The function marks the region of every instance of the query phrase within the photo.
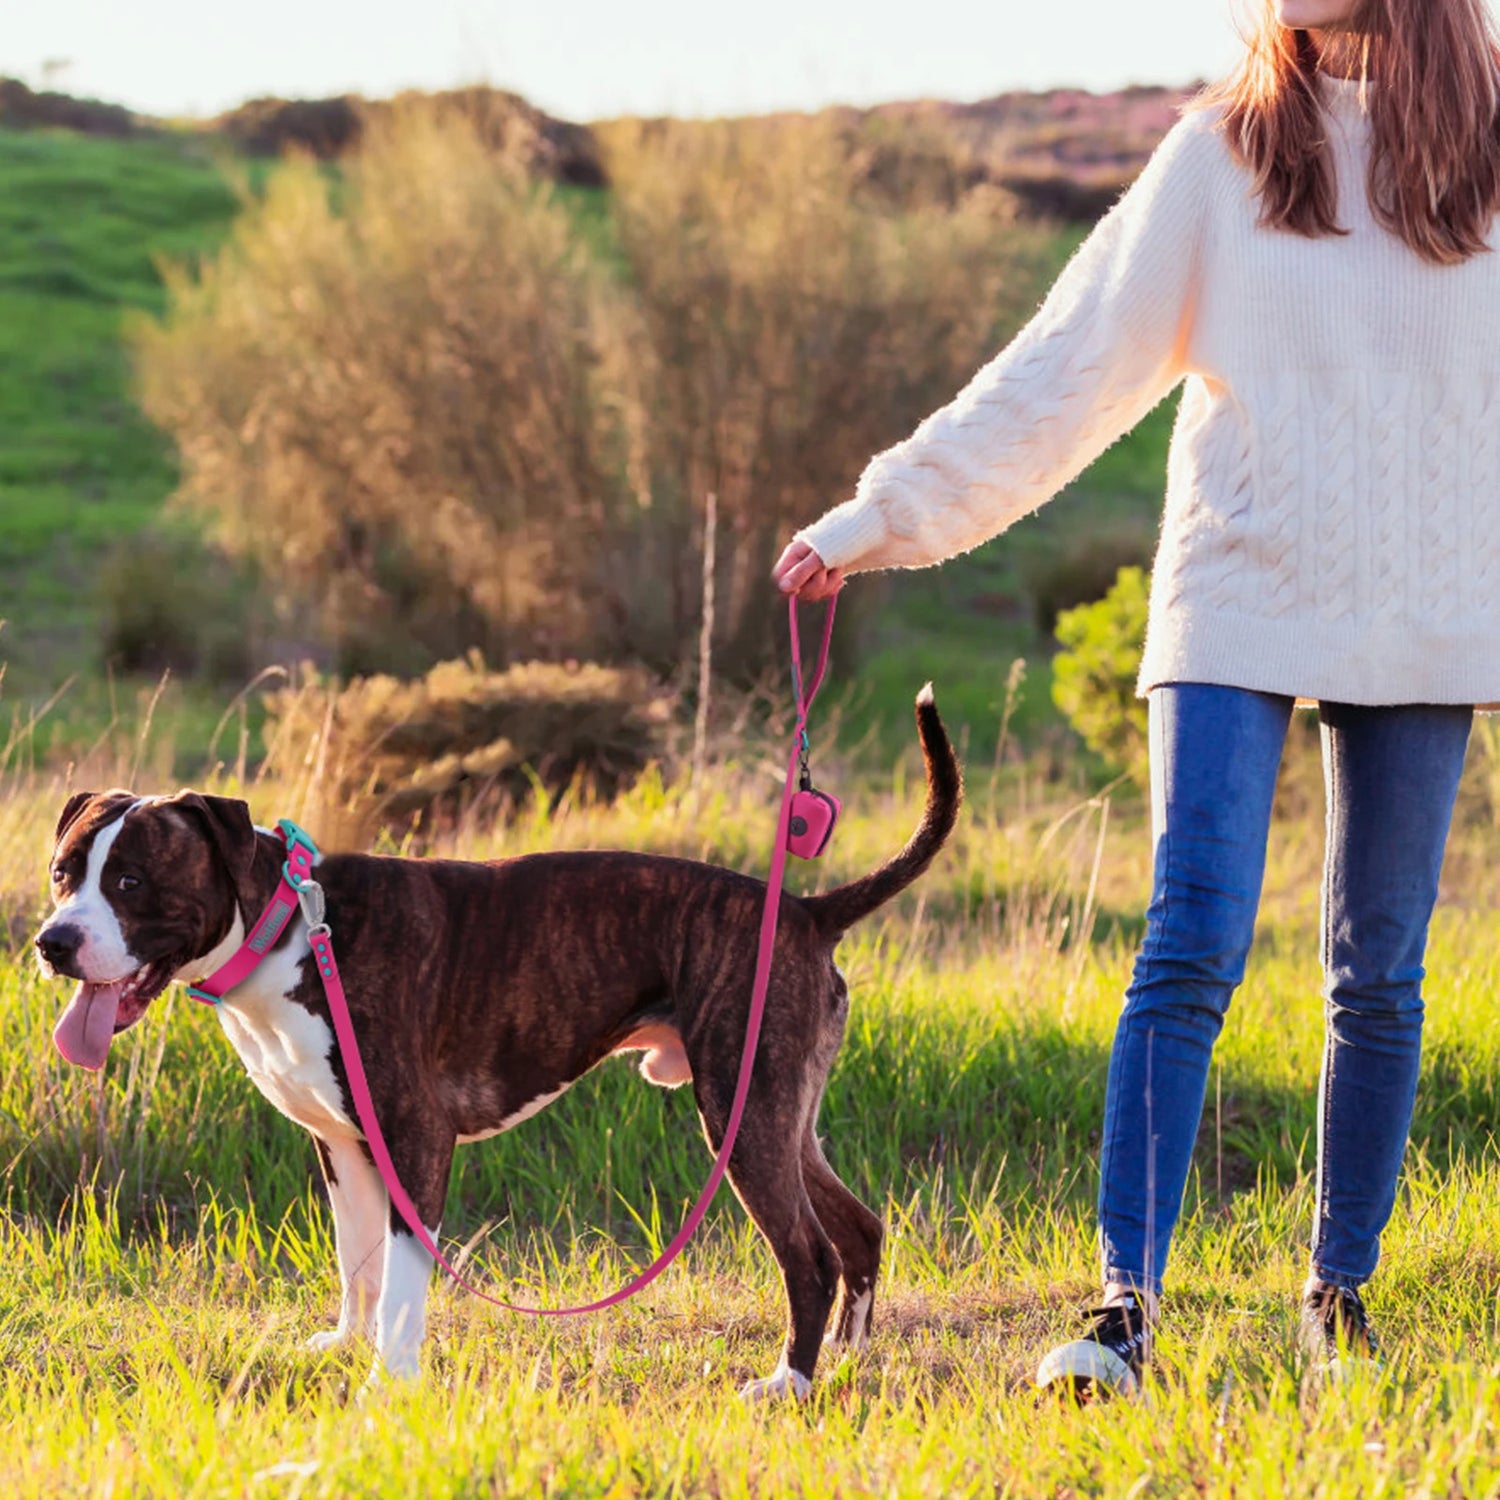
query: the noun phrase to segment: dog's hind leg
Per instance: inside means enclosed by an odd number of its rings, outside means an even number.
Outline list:
[[[771,1376],[745,1384],[740,1394],[751,1399],[790,1394],[807,1397],[839,1279],[838,1253],[814,1210],[804,1186],[798,1145],[806,1105],[773,1095],[774,1091],[757,1083],[752,1086],[745,1116],[728,1167],[728,1177],[739,1199],[770,1246],[781,1268],[789,1307],[789,1325],[780,1362]],[[728,1105],[700,1081],[705,1070],[694,1068],[694,1081],[705,1129],[713,1149],[717,1150]]]
[[[801,1398],[810,1394],[818,1356],[837,1288],[839,1269],[837,1254],[799,1182],[770,1183],[753,1173],[749,1181],[735,1182],[737,1194],[767,1240],[780,1263],[789,1307],[789,1324],[780,1361],[770,1376],[746,1383],[740,1394],[753,1399],[791,1394]]]
[[[864,1348],[868,1343],[884,1231],[881,1220],[846,1187],[826,1161],[811,1122],[803,1139],[802,1154],[803,1179],[814,1210],[838,1252],[841,1265],[840,1297],[828,1343],[832,1347]]]
[[[388,1204],[387,1192],[361,1141],[314,1137],[332,1208],[342,1291],[338,1327],[311,1336],[304,1347],[320,1352],[340,1347],[356,1336],[373,1337],[381,1287]]]

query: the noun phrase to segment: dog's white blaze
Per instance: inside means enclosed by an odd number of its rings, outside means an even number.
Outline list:
[[[471,1135],[461,1135],[456,1138],[461,1145],[490,1138],[511,1128],[536,1114],[564,1093],[570,1085],[564,1084],[558,1088],[534,1098],[509,1115],[505,1116],[497,1126]]]
[[[386,1234],[382,1283],[377,1314],[377,1348],[380,1365],[389,1376],[413,1379],[419,1372],[420,1349],[425,1335],[425,1304],[433,1263],[432,1257],[413,1235],[404,1232]],[[436,1243],[438,1229],[435,1225],[427,1231]]]
[[[100,983],[126,978],[135,973],[141,966],[128,947],[116,913],[104,892],[102,884],[103,869],[126,816],[136,803],[95,835],[86,863],[85,877],[73,895],[56,908],[48,922],[49,927],[62,923],[76,926],[83,936],[77,955],[79,971],[89,982]]]
[[[222,1027],[258,1089],[279,1111],[326,1140],[356,1138],[360,1133],[356,1124],[344,1113],[341,1092],[329,1060],[335,1044],[332,1029],[326,1022],[287,998],[299,983],[299,966],[310,950],[300,916],[291,942],[267,955],[253,975],[216,1007]]]

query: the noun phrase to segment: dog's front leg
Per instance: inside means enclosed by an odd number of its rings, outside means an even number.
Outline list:
[[[405,1379],[415,1378],[419,1371],[420,1352],[425,1333],[425,1307],[433,1260],[393,1205],[387,1215],[382,1278],[376,1318],[377,1357],[366,1386],[377,1384],[383,1374]],[[395,1169],[432,1240],[437,1241],[455,1140],[451,1135],[439,1142],[421,1136],[420,1126],[397,1126],[387,1137]]]
[[[305,1345],[318,1353],[340,1347],[356,1336],[371,1338],[375,1332],[376,1311],[381,1289],[388,1213],[388,1194],[363,1142],[345,1138],[315,1139],[332,1207],[342,1290],[338,1327],[312,1335]]]

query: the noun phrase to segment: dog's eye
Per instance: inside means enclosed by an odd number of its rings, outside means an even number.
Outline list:
[[[117,889],[122,892],[128,892],[137,888],[140,882],[138,877],[128,874],[122,874],[117,881]]]

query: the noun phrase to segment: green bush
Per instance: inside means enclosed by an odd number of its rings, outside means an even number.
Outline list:
[[[1148,604],[1148,576],[1140,566],[1129,566],[1120,569],[1115,582],[1102,599],[1063,612],[1057,619],[1056,637],[1064,649],[1053,661],[1053,701],[1089,747],[1144,787],[1148,784],[1148,743],[1146,703],[1134,693],[1145,636]]]
[[[1074,607],[1100,600],[1114,584],[1122,568],[1149,566],[1156,542],[1155,518],[1143,515],[1070,530],[1054,536],[1025,571],[1025,585],[1037,628],[1044,636],[1054,633],[1060,615]]]
[[[100,614],[100,647],[105,667],[131,673],[197,675],[220,681],[245,678],[250,670],[256,622],[253,589],[246,574],[191,534],[149,529],[120,541],[103,561],[96,585]]]

